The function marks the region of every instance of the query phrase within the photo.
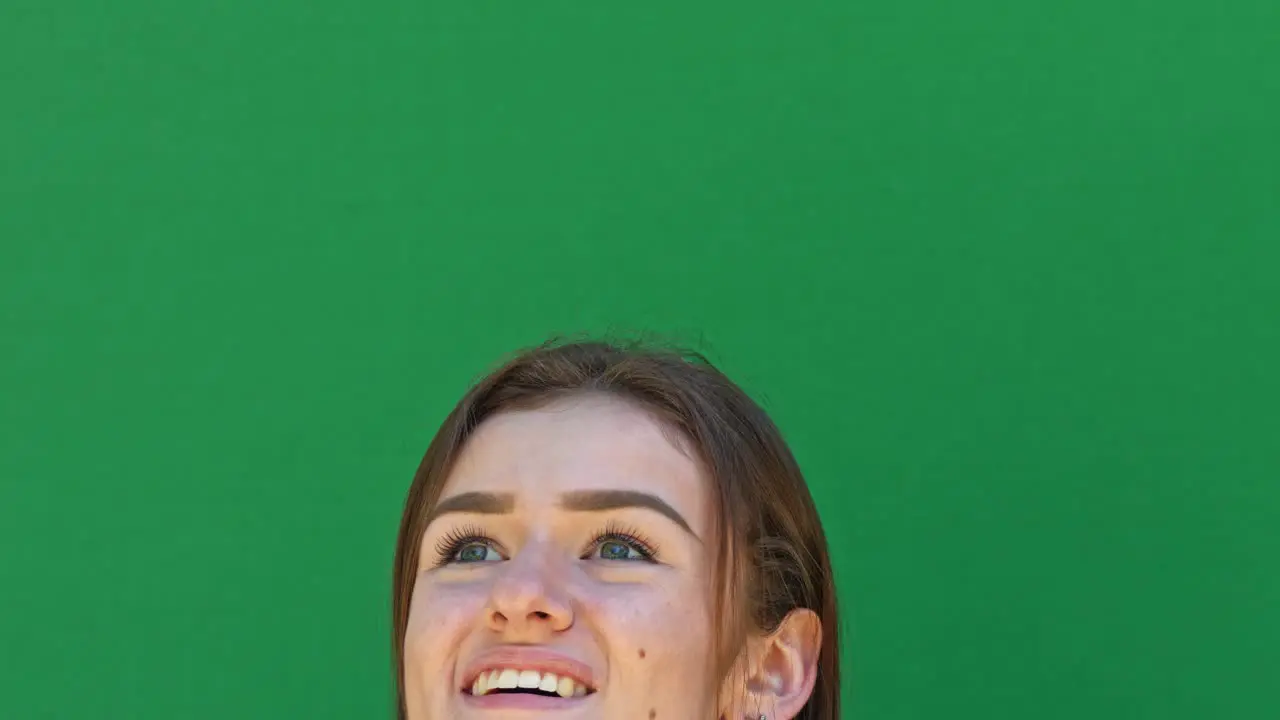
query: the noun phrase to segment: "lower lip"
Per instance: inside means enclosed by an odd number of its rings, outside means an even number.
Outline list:
[[[578,706],[592,696],[576,697],[572,698],[552,697],[522,693],[489,694],[478,696],[467,693],[462,693],[465,703],[470,707],[487,710],[495,710],[506,709],[535,711],[540,710],[550,711],[571,709]]]

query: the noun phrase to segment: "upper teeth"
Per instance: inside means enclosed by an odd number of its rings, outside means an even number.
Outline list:
[[[512,689],[516,688],[535,689],[550,693],[556,693],[565,698],[582,696],[586,694],[586,688],[571,677],[563,677],[550,673],[543,673],[533,670],[524,670],[512,668],[500,668],[483,672],[473,681],[472,694],[480,697],[495,689]]]

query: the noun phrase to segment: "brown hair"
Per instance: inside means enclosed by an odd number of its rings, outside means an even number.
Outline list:
[[[822,634],[816,685],[800,720],[838,720],[840,699],[837,602],[827,544],[816,509],[798,465],[774,423],[749,396],[698,353],[630,343],[552,341],[518,355],[477,383],[451,411],[428,447],[408,491],[399,532],[393,571],[393,650],[399,719],[405,719],[403,646],[425,522],[464,443],[485,419],[500,411],[531,408],[567,395],[591,392],[606,393],[635,402],[679,432],[710,478],[716,528],[721,538],[716,565],[722,569],[713,593],[722,635],[715,659],[720,676],[726,676],[747,632],[773,630],[792,609],[808,608],[821,618]]]

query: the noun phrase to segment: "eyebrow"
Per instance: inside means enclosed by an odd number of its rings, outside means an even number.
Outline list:
[[[428,524],[440,516],[453,513],[494,514],[508,514],[514,510],[514,496],[510,494],[499,494],[483,492],[468,492],[456,495],[438,503],[433,511],[427,519]]]
[[[559,505],[566,510],[580,512],[598,512],[617,509],[634,508],[651,510],[666,517],[691,535],[698,538],[685,519],[669,504],[657,496],[639,491],[623,490],[580,490],[563,493]],[[515,508],[515,496],[509,493],[465,492],[439,502],[427,520],[427,524],[444,515],[454,513],[489,514],[510,514]]]

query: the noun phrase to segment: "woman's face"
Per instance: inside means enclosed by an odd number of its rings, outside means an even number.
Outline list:
[[[560,401],[536,410],[501,413],[486,420],[466,445],[425,528],[405,640],[405,692],[409,720],[496,720],[500,718],[684,719],[715,717],[717,686],[711,675],[710,565],[714,556],[708,482],[695,462],[675,447],[661,425],[642,410],[615,398],[589,396]]]

